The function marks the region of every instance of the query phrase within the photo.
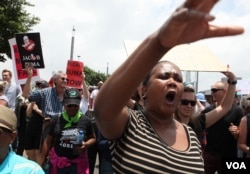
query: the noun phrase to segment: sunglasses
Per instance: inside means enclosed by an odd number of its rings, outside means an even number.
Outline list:
[[[61,80],[63,81],[67,81],[68,83],[69,79],[62,77]]]
[[[191,106],[195,106],[197,102],[194,100],[181,99],[181,104],[184,105],[188,105],[190,102]]]
[[[76,107],[80,107],[78,106],[80,105],[70,104],[66,106],[69,108]]]
[[[218,91],[223,90],[225,89],[221,89],[213,88],[211,90],[212,93],[216,93]]]

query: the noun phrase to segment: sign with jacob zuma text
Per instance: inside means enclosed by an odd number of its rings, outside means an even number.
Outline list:
[[[16,43],[16,39],[14,38],[12,38],[8,40],[10,45],[11,53],[12,60],[14,73],[15,79],[16,84],[21,85],[21,84],[25,84],[27,79],[28,75],[26,71],[27,70],[22,69],[20,57]],[[37,69],[33,69],[33,72],[32,81],[35,81],[40,79],[39,75],[39,71]]]
[[[43,59],[42,52],[40,37],[40,33],[22,33],[18,34],[15,34],[15,36],[17,44],[21,62],[23,70],[26,66],[26,65],[30,65],[34,67],[35,69],[44,68],[44,63]]]
[[[83,78],[82,74],[84,70],[84,66],[83,62],[71,60],[68,60],[66,72],[67,76],[69,80],[68,81],[67,86],[77,88],[81,88],[82,82],[83,82]]]

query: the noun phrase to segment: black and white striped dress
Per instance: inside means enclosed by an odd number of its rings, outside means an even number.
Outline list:
[[[204,168],[203,157],[202,159],[200,144],[193,130],[189,126],[183,125],[187,133],[190,144],[189,148],[185,151],[179,151],[172,148],[166,144],[162,142],[160,137],[156,134],[154,130],[146,118],[141,111],[135,111],[129,109],[130,119],[126,129],[123,135],[120,139],[115,140],[110,142],[110,147],[112,154],[113,170],[114,168],[115,173],[135,173],[137,174],[142,173],[146,173],[150,174],[157,173],[157,174],[162,173],[204,173]]]

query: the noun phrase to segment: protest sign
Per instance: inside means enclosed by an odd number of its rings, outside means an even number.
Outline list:
[[[16,84],[20,85],[21,84],[25,84],[26,80],[28,76],[28,75],[25,69],[22,69],[22,67],[20,57],[17,46],[15,37],[11,39],[9,39],[9,43],[11,51],[11,55],[12,59],[13,68]],[[39,72],[36,68],[35,70],[34,68],[33,73],[32,81],[38,80],[40,79],[39,74]]]
[[[67,86],[77,88],[81,88],[82,82],[83,84],[83,79],[82,74],[84,70],[84,66],[83,62],[80,61],[68,60],[66,72],[67,76],[69,80],[67,84]]]
[[[162,58],[160,61],[166,60],[174,63],[179,66],[182,71],[193,71],[212,72],[220,72],[227,71],[227,65],[221,62],[221,60],[216,57],[208,47],[204,45],[192,44],[181,44],[183,45],[178,45],[169,50]],[[124,42],[126,51],[128,56],[139,46],[140,42],[140,41],[127,40],[125,41]]]
[[[42,52],[40,37],[40,33],[21,33],[19,34],[15,34],[15,36],[19,53],[22,67],[23,69],[25,68],[27,64],[33,66],[35,69],[44,68],[44,64]]]

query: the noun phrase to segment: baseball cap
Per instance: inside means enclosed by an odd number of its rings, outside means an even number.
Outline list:
[[[196,95],[197,99],[201,102],[206,102],[206,99],[204,94],[202,93],[197,93]]]
[[[65,88],[64,96],[64,100],[63,100],[65,105],[80,105],[81,99],[81,95],[78,89],[74,88],[67,88],[66,90]]]
[[[243,96],[241,101],[241,105],[243,109],[247,109],[245,108],[250,107],[250,96]]]
[[[15,131],[16,129],[17,123],[17,119],[15,113],[7,107],[2,105],[0,105],[0,127],[5,128],[11,131]]]

